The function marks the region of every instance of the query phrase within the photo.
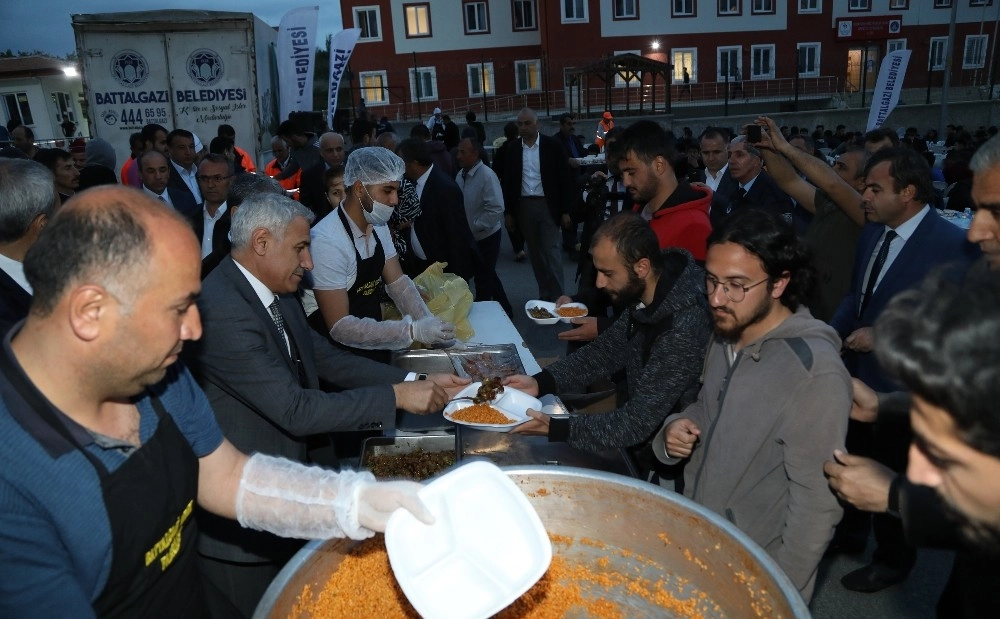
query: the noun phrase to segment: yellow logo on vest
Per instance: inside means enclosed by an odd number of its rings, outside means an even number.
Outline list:
[[[193,512],[194,502],[190,500],[174,524],[170,526],[162,538],[150,549],[145,554],[145,564],[147,568],[159,557],[162,572],[168,568],[180,550],[182,539],[182,529]]]
[[[356,294],[363,296],[371,296],[382,282],[382,278],[380,275],[379,277],[366,283],[357,286],[355,290]]]

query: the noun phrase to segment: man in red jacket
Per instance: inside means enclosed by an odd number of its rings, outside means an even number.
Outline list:
[[[657,122],[647,120],[634,123],[623,132],[618,150],[621,154],[618,164],[626,188],[636,203],[634,210],[650,223],[659,240],[661,248],[680,247],[690,252],[697,262],[704,263],[706,255],[706,241],[711,229],[708,213],[712,192],[705,186],[696,187],[677,179],[671,162],[676,155],[674,140]]]

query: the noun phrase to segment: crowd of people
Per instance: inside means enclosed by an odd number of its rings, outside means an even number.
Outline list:
[[[995,405],[1000,251],[1000,138],[951,126],[946,137],[881,129],[864,133],[786,128],[767,116],[735,131],[716,126],[676,136],[653,120],[623,122],[603,113],[592,141],[577,135],[575,116],[563,113],[549,136],[535,111],[525,108],[488,150],[486,129],[471,111],[461,129],[441,109],[400,137],[387,119],[358,118],[347,136],[290,120],[281,123],[261,173],[231,126],[222,124],[207,147],[190,131],[150,124],[131,137],[131,156],[119,169],[111,145],[97,137],[67,150],[36,148],[25,126],[0,153],[0,365],[0,429],[0,614],[250,616],[269,583],[306,538],[373,536],[399,506],[430,522],[415,485],[339,468],[364,433],[392,428],[398,408],[422,415],[440,410],[468,379],[406,372],[388,365],[390,351],[416,344],[447,349],[458,344],[455,325],[436,317],[413,279],[437,262],[468,283],[478,301],[495,301],[514,315],[497,267],[505,228],[516,259],[528,258],[541,300],[585,302],[591,312],[558,336],[569,343],[568,354],[534,376],[509,376],[506,384],[535,395],[584,391],[598,380],[617,384],[617,402],[604,412],[561,418],[535,411],[514,433],[543,435],[585,450],[625,449],[646,481],[676,490],[726,517],[768,552],[808,602],[824,554],[863,554],[873,531],[876,545],[870,564],[842,578],[847,590],[874,592],[906,579],[930,530],[960,551],[942,606],[967,617],[995,613],[999,601],[973,587],[998,575],[1000,414]],[[938,213],[947,204],[977,210],[967,233]],[[576,285],[564,278],[566,260],[577,260]]]

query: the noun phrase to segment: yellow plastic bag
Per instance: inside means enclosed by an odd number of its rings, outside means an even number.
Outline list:
[[[468,318],[474,297],[466,281],[457,275],[443,272],[447,263],[436,262],[415,278],[414,282],[424,297],[428,307],[435,316],[456,326],[456,336],[463,341],[469,340],[475,333]]]
[[[414,278],[414,282],[431,312],[438,318],[455,324],[457,337],[463,341],[469,340],[475,333],[468,319],[474,298],[465,280],[455,274],[443,272],[448,263],[437,262],[428,267],[424,272]],[[383,303],[383,320],[397,320],[403,317],[393,303]]]

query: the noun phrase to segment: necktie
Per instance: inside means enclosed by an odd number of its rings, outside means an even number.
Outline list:
[[[159,195],[158,198],[160,201],[165,203],[166,202],[165,198],[161,195]]]
[[[888,230],[885,235],[883,242],[875,258],[868,280],[863,298],[858,313],[859,318],[863,315],[875,288],[879,275],[885,264],[892,241],[898,236],[893,230]]]
[[[288,346],[288,339],[285,330],[285,322],[280,310],[278,299],[276,296],[268,308],[273,321],[286,345],[286,349]]]
[[[463,169],[462,172],[462,177],[463,181],[465,181],[467,177],[468,173],[468,171]]]
[[[727,209],[727,214],[732,212],[735,207],[743,205],[745,201],[747,193],[747,189],[740,187],[734,194]]]

